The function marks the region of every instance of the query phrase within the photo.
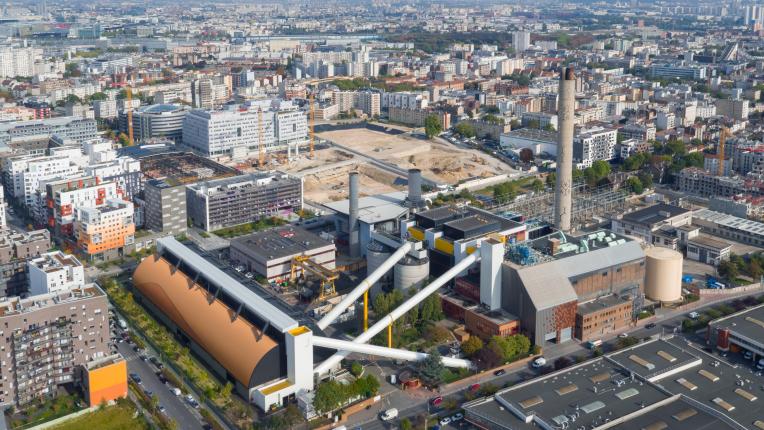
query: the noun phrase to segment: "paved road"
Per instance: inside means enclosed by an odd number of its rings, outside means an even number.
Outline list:
[[[202,419],[198,412],[186,404],[181,398],[176,396],[169,390],[168,386],[162,383],[154,372],[157,371],[151,363],[142,361],[131,345],[126,342],[116,344],[117,348],[121,355],[126,359],[128,368],[128,373],[136,373],[141,379],[141,385],[143,388],[151,391],[158,396],[160,405],[164,406],[169,417],[175,420],[178,425],[178,429],[203,430]]]

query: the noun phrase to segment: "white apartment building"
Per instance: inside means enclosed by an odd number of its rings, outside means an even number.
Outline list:
[[[656,116],[656,125],[659,130],[665,130],[672,129],[676,127],[676,117],[674,113],[666,112],[659,111]]]
[[[353,91],[336,91],[332,93],[332,103],[338,106],[339,112],[348,112],[355,107],[355,103],[357,92]]]
[[[93,107],[96,118],[103,119],[107,119],[116,118],[118,113],[117,108],[117,100],[97,100],[93,102]]]
[[[428,92],[392,92],[394,93],[383,92],[381,95],[381,109],[397,108],[413,110],[426,108],[428,106],[429,94]]]
[[[0,78],[11,78],[16,76],[29,77],[35,75],[35,62],[42,59],[43,50],[38,48],[4,46],[0,48]]]
[[[70,177],[76,175],[79,169],[67,156],[23,156],[6,159],[3,169],[5,184],[10,187],[9,194],[32,210],[37,202],[36,195],[43,183],[55,179]]]
[[[512,44],[513,48],[516,53],[520,53],[530,48],[530,32],[522,31],[516,31],[512,33]]]
[[[233,160],[242,160],[255,156],[259,151],[261,133],[266,152],[307,142],[307,116],[290,102],[277,102],[271,108],[271,101],[265,103],[260,103],[241,110],[222,110],[216,111],[192,110],[185,117],[183,127],[183,145],[205,156],[216,158],[229,158]]]
[[[371,91],[363,91],[359,93],[357,101],[357,107],[363,111],[367,115],[372,117],[380,115],[381,111],[381,97],[379,93]]]
[[[30,296],[34,296],[42,294],[64,292],[83,287],[85,283],[84,272],[84,266],[72,255],[67,255],[60,251],[53,251],[42,255],[27,262],[29,281],[29,292]]]
[[[97,207],[101,206],[109,199],[119,197],[117,184],[111,181],[105,182],[94,181],[91,186],[74,186],[88,178],[92,180],[92,176],[85,177],[69,178],[48,182],[45,186],[51,188],[53,195],[48,196],[46,190],[41,193],[40,200],[40,208],[46,205],[45,199],[50,197],[52,201],[48,204],[54,211],[53,216],[57,226],[72,225],[75,221],[75,216],[77,209],[88,207]]]
[[[4,191],[4,187],[0,184],[0,230],[4,230],[7,226],[6,211],[6,205]]]
[[[608,129],[601,127],[594,127],[594,128],[578,130],[574,137],[573,148],[573,157],[577,164],[577,168],[582,169],[591,166],[594,161],[601,160],[609,161],[616,158],[617,132],[615,129]]]

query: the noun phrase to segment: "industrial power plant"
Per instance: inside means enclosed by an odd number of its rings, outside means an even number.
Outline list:
[[[447,317],[463,323],[467,333],[485,338],[523,333],[538,346],[596,339],[630,325],[647,303],[670,303],[681,300],[682,254],[665,248],[646,248],[631,236],[600,228],[580,232],[571,224],[573,115],[575,74],[567,67],[560,76],[560,124],[554,223],[548,224],[514,213],[489,211],[467,205],[432,206],[433,193],[423,192],[421,170],[408,170],[408,191],[362,196],[358,174],[351,172],[348,178],[348,199],[326,203],[330,241],[297,226],[286,226],[232,240],[230,255],[232,264],[239,264],[274,283],[312,274],[322,279],[319,300],[335,296],[309,315],[292,316],[170,236],[157,241],[156,254],[145,258],[134,272],[134,283],[142,301],[191,346],[223,380],[234,382],[237,392],[265,411],[296,398],[309,397],[317,382],[339,370],[341,361],[354,353],[405,361],[423,361],[427,353],[393,348],[393,323],[433,294],[437,294]],[[349,255],[350,261],[365,261],[365,277],[353,287],[334,295],[340,253]],[[387,315],[377,315],[375,321],[369,321],[369,304],[377,294],[397,289],[412,293]],[[356,317],[361,331],[350,340],[324,334],[331,325]],[[473,368],[475,364],[464,358],[443,356],[443,365],[454,368]],[[370,345],[370,340],[386,331],[388,346]]]

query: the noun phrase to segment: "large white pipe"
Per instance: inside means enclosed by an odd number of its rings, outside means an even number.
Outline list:
[[[375,345],[363,344],[358,344],[351,341],[330,338],[317,336],[312,337],[314,347],[315,346],[351,352],[366,354],[408,361],[420,361],[425,359],[429,355],[425,353],[410,351],[402,349],[390,348]],[[446,367],[463,368],[472,368],[472,363],[468,360],[446,357],[442,357],[442,362]]]
[[[368,342],[372,338],[390,325],[397,319],[404,315],[415,306],[428,297],[449,281],[474,263],[480,260],[480,251],[478,250],[466,257],[430,284],[422,289],[395,309],[375,323],[372,327],[355,338],[352,342],[358,344],[363,344]],[[351,352],[346,351],[340,351],[317,366],[314,370],[314,373],[323,374],[337,364]]]
[[[333,322],[350,306],[363,295],[364,292],[368,290],[400,260],[414,247],[414,242],[407,241],[399,248],[384,262],[355,288],[345,296],[343,300],[332,308],[317,324],[320,329],[324,330]]]

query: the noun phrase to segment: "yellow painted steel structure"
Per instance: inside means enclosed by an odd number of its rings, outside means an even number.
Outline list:
[[[392,348],[393,343],[392,342],[392,325],[391,323],[388,327],[387,332],[388,330],[388,348]]]
[[[369,292],[367,289],[364,293],[364,303],[363,318],[363,322],[364,332],[368,330],[368,306]]]
[[[304,277],[306,272],[311,272],[320,278],[320,287],[319,300],[336,295],[335,282],[339,276],[336,272],[326,268],[322,265],[311,260],[309,256],[295,256],[292,260],[290,281],[294,282],[297,278],[297,269],[300,268]]]
[[[411,237],[417,240],[422,241],[425,239],[425,235],[424,231],[423,231],[418,228],[414,227],[410,227],[409,226],[408,231]]]
[[[442,238],[437,238],[435,241],[435,247],[436,249],[441,251],[450,255],[454,255],[454,247],[453,243],[446,239]]]

